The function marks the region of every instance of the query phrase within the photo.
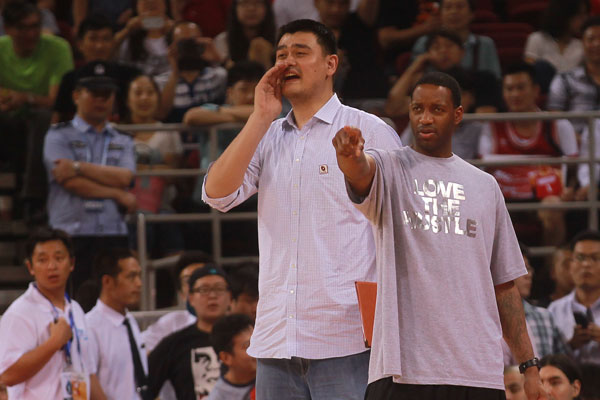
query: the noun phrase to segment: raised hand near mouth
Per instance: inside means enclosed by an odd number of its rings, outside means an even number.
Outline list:
[[[287,66],[285,63],[280,63],[269,69],[261,79],[257,85],[255,90],[254,107],[256,113],[270,120],[277,118],[281,112],[282,108],[282,96],[281,89],[283,77]]]

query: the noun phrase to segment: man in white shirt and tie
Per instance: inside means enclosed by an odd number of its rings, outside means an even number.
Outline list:
[[[147,388],[147,357],[138,326],[133,316],[128,312],[128,308],[139,304],[141,289],[141,267],[130,249],[109,249],[98,255],[94,262],[94,273],[101,285],[100,297],[92,310],[85,315],[89,327],[92,346],[92,356],[96,364],[100,383],[109,399],[136,400],[148,400]]]

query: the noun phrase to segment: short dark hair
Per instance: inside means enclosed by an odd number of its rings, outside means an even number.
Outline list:
[[[229,269],[227,274],[229,279],[232,295],[232,299],[237,299],[240,295],[244,293],[250,296],[258,297],[258,264],[250,262],[251,263],[246,263],[235,266]]]
[[[282,37],[286,34],[291,34],[299,32],[304,32],[313,33],[316,37],[319,44],[327,55],[337,54],[337,43],[333,32],[325,25],[316,21],[308,19],[299,19],[282,26],[279,31],[276,43],[276,47],[278,45]]]
[[[589,28],[591,27],[600,26],[600,15],[596,15],[591,17],[586,20],[582,26],[582,31],[581,29],[582,34]]]
[[[412,89],[410,93],[411,100],[415,90],[418,86],[427,84],[444,87],[450,90],[452,97],[453,104],[455,108],[459,107],[461,104],[461,91],[460,87],[458,83],[454,78],[447,74],[442,72],[436,71],[432,71],[424,74],[417,82]]]
[[[257,62],[247,60],[243,60],[236,63],[228,70],[227,83],[227,87],[231,87],[239,81],[248,81],[252,82],[259,81],[265,73],[265,69],[263,65]]]
[[[22,0],[13,0],[7,2],[4,7],[2,11],[2,16],[6,27],[11,27],[15,26],[28,16],[32,14],[36,14],[41,17],[41,13],[38,7],[34,4],[28,1]]]
[[[578,242],[585,241],[593,241],[600,242],[600,232],[593,230],[587,230],[579,233],[575,235],[571,242],[571,250],[574,250],[575,247]]]
[[[181,290],[181,284],[179,276],[183,270],[190,265],[195,264],[207,264],[213,262],[213,258],[208,254],[202,251],[196,250],[198,251],[186,251],[181,254],[178,261],[174,266],[173,271],[174,275],[174,279],[176,283],[177,290]]]
[[[211,343],[218,356],[221,351],[232,353],[233,349],[233,341],[236,336],[247,329],[254,326],[254,323],[250,317],[244,314],[232,314],[220,318],[214,325],[210,337]]]
[[[86,17],[81,23],[78,30],[77,35],[77,40],[82,40],[86,34],[91,31],[97,31],[105,29],[110,29],[113,33],[113,26],[111,22],[105,15],[101,14],[93,14]]]
[[[465,48],[462,40],[459,35],[444,29],[433,32],[426,36],[426,40],[425,45],[426,50],[429,50],[433,44],[434,40],[439,37],[447,39],[451,41],[461,48]]]
[[[475,0],[467,0],[467,3],[471,11],[475,11],[476,7],[476,5]],[[441,8],[443,4],[444,0],[440,0],[439,3],[439,7]]]
[[[538,84],[536,70],[534,66],[528,63],[524,62],[518,62],[510,65],[504,70],[503,74],[503,78],[509,75],[512,75],[522,73],[528,74],[533,84]]]
[[[57,240],[62,242],[66,248],[70,257],[74,258],[74,249],[71,237],[63,230],[55,229],[45,226],[36,229],[31,233],[27,239],[25,246],[26,256],[26,260],[32,261],[33,253],[37,244]]]
[[[106,275],[116,278],[121,271],[121,268],[118,261],[132,257],[135,258],[135,255],[131,249],[125,248],[106,248],[96,255],[93,262],[93,274],[100,287],[102,286],[102,278]]]
[[[578,366],[571,358],[564,354],[553,354],[543,357],[540,361],[540,368],[547,366],[552,366],[557,368],[563,372],[571,383],[578,379],[581,383],[581,372]]]

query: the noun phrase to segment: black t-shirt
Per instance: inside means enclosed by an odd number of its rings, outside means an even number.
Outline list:
[[[133,67],[113,62],[94,61],[67,73],[63,77],[61,81],[53,109],[61,115],[61,120],[66,121],[72,119],[76,111],[76,107],[72,99],[72,94],[79,77],[86,72],[93,71],[97,68],[103,68],[106,76],[110,77],[116,80],[119,90],[116,94],[116,111],[120,120],[127,114],[126,101],[126,92],[130,81],[134,78],[142,73],[138,68]]]
[[[153,398],[157,397],[165,381],[169,380],[174,388],[177,400],[194,400],[206,396],[215,385],[220,375],[220,364],[217,356],[210,342],[210,334],[200,330],[194,324],[164,338],[150,354],[148,359],[149,379],[149,391]]]
[[[375,29],[366,25],[356,13],[350,13],[347,17],[342,26],[338,43],[339,48],[343,51],[349,65],[349,69],[341,87],[341,94],[343,98],[382,98],[386,97],[388,88],[378,52],[377,33]]]

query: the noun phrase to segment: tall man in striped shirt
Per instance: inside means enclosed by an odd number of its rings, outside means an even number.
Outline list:
[[[203,201],[222,211],[228,211],[258,191],[258,218],[260,263],[259,282],[259,299],[255,328],[247,354],[257,358],[257,398],[334,399],[363,399],[366,386],[369,354],[364,346],[354,284],[358,280],[375,280],[374,238],[367,220],[354,208],[345,194],[344,180],[337,165],[335,152],[330,144],[337,131],[348,125],[358,127],[365,135],[365,148],[398,148],[401,144],[395,131],[373,115],[342,105],[333,91],[333,80],[338,64],[334,34],[322,24],[309,20],[298,20],[281,27],[276,52],[277,64],[263,76],[255,91],[254,112],[240,133],[208,171],[203,188]],[[282,95],[292,103],[292,111],[284,118],[273,121],[282,110]]]

